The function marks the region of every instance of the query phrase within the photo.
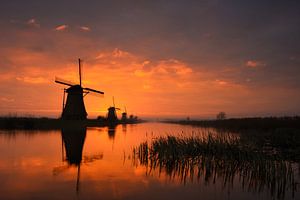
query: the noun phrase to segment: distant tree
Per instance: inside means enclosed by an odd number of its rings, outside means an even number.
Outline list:
[[[216,117],[218,121],[219,120],[223,120],[226,119],[226,113],[224,112],[219,112]]]
[[[106,118],[103,116],[98,116],[97,119],[100,120],[104,120]]]

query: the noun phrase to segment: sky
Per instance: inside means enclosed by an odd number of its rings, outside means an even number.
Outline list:
[[[122,109],[126,106],[128,113],[144,117],[174,117],[213,118],[221,111],[226,112],[228,117],[300,115],[300,1],[294,0],[180,0],[155,0],[151,1],[137,0],[67,0],[0,0],[0,115],[28,115],[57,117],[61,114],[63,90],[64,86],[54,83],[55,77],[78,83],[78,57],[83,60],[82,78],[83,86],[106,92],[102,98],[88,94],[85,98],[85,104],[89,117],[104,116],[114,97],[116,105]]]

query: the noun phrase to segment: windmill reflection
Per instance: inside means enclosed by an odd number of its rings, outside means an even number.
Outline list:
[[[116,130],[117,125],[115,124],[110,124],[108,127],[108,135],[109,139],[113,139],[112,140],[115,138]]]
[[[127,131],[127,124],[122,124],[122,131],[125,135]]]
[[[80,164],[82,160],[82,153],[85,140],[86,136],[86,128],[84,127],[78,127],[75,129],[67,128],[63,128],[61,134],[62,132],[62,140],[65,148],[66,154],[66,159],[68,163],[68,164],[72,165],[76,165],[76,166],[80,165]]]
[[[80,179],[80,168],[82,164],[90,163],[103,158],[103,154],[102,153],[86,156],[88,155],[83,155],[83,149],[85,141],[86,135],[86,127],[82,126],[77,126],[75,127],[65,127],[61,129],[62,145],[62,155],[63,165],[55,167],[53,170],[53,175],[57,175],[72,167],[76,167],[77,169],[76,188],[77,193],[79,191]]]

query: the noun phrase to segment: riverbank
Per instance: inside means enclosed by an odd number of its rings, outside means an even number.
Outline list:
[[[92,119],[80,120],[66,120],[51,118],[47,118],[43,117],[39,118],[31,117],[0,117],[0,129],[9,130],[36,130],[34,129],[41,130],[53,130],[60,129],[64,127],[75,127],[79,126],[90,127],[98,127],[111,126],[115,126],[119,124],[134,124],[143,122],[142,120],[138,120],[118,121],[113,123],[113,124],[108,122],[107,120]]]
[[[296,116],[292,117],[275,117],[253,118],[235,118],[220,120],[170,120],[162,121],[166,123],[171,123],[185,125],[189,125],[206,127],[210,127],[222,129],[238,130],[257,129],[263,129],[263,130],[279,128],[293,128],[300,129],[300,116]]]

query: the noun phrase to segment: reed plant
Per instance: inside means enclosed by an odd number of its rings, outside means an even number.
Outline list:
[[[225,186],[233,186],[233,182],[237,177],[243,188],[253,192],[260,192],[267,188],[272,197],[277,197],[277,199],[284,199],[286,191],[290,191],[293,195],[297,187],[297,182],[295,179],[295,170],[294,168],[297,164],[284,160],[276,154],[272,153],[268,153],[263,149],[259,148],[251,143],[247,143],[241,142],[240,138],[227,135],[208,135],[208,137],[177,137],[173,136],[161,137],[154,139],[150,142],[144,142],[134,149],[134,160],[139,164],[147,167],[147,174],[157,170],[161,173],[164,172],[171,178],[178,178],[184,183],[196,179],[199,181],[203,180],[205,184],[220,182]]]

